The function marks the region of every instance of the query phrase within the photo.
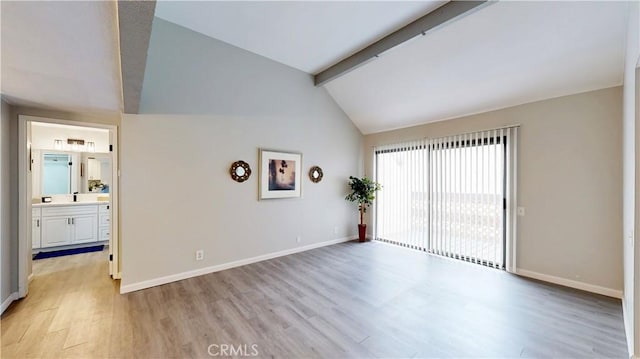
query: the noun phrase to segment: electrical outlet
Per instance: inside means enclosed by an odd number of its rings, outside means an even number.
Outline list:
[[[204,259],[204,251],[202,250],[197,250],[195,253],[195,257],[196,261],[199,261]]]
[[[520,216],[525,216],[525,207],[517,207],[517,215]]]
[[[297,236],[296,238],[296,242],[299,243],[301,242],[301,236]]]

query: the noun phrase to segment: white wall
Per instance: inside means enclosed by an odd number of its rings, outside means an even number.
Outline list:
[[[168,276],[351,236],[356,233],[357,213],[356,207],[345,201],[348,175],[358,175],[362,136],[323,88],[315,88],[310,75],[156,18],[151,37],[141,103],[141,115],[125,115],[122,121],[121,138],[122,159],[121,196],[123,262],[122,287],[124,291],[178,278]],[[258,148],[278,149],[303,152],[302,199],[258,201]],[[235,183],[229,176],[229,167],[235,160],[246,160],[254,172],[246,183]],[[325,175],[322,182],[313,185],[306,174],[312,165],[322,166]],[[195,261],[194,252],[198,249],[205,250],[205,260]]]
[[[637,126],[635,102],[637,98],[635,72],[640,51],[640,4],[636,1],[630,2],[626,57],[625,62],[623,104],[623,244],[624,292],[624,315],[630,354],[638,354],[636,349],[640,347],[640,339],[638,335],[640,320],[640,305],[637,300],[639,288],[638,281],[639,276],[638,271],[638,257],[634,252],[638,247],[636,238],[638,226],[636,218],[640,212],[637,206],[636,197],[640,192],[636,183],[637,175],[638,152],[640,148],[636,142],[636,131],[640,130]]]
[[[526,216],[518,218],[517,265],[519,269],[544,275],[559,282],[576,281],[582,288],[620,295],[623,286],[622,263],[622,190],[621,136],[622,114],[622,88],[617,87],[551,99],[480,114],[399,130],[365,136],[365,157],[366,173],[370,175],[373,159],[372,146],[428,137],[432,138],[509,125],[520,124],[518,148],[518,205],[526,207]]]

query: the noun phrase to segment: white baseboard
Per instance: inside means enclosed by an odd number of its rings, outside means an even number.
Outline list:
[[[34,274],[32,272],[28,277],[28,283],[31,283],[34,278]]]
[[[11,293],[7,299],[3,302],[2,303],[0,309],[0,314],[4,312],[10,305],[12,302],[20,298],[18,292],[13,292],[15,293]]]
[[[554,276],[526,270],[517,267],[515,274],[526,277],[556,284],[589,292],[603,295],[619,299],[622,299],[623,295],[622,291],[582,282]]]
[[[313,244],[258,256],[203,268],[162,277],[135,283],[125,285],[120,287],[120,293],[122,294],[152,287],[190,278],[237,267],[271,259],[322,247],[345,242],[352,240],[358,237],[347,237]]]

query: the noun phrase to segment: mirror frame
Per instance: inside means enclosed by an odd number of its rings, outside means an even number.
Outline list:
[[[318,166],[314,166],[310,168],[309,172],[309,176],[310,180],[314,183],[318,183],[322,180],[323,176],[323,172],[321,168]],[[318,176],[317,178],[313,176],[313,173],[317,171],[318,172]]]
[[[240,160],[240,161],[233,162],[231,166],[229,171],[232,179],[237,182],[240,183],[244,182],[244,181],[248,180],[251,174],[251,169],[249,165],[249,164],[244,161]],[[241,168],[245,171],[243,175],[238,175],[237,172],[237,168]]]

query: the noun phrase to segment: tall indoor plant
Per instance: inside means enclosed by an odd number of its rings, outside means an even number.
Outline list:
[[[366,238],[366,225],[364,222],[364,214],[366,213],[366,209],[372,204],[375,197],[375,193],[381,189],[381,185],[365,177],[361,179],[356,177],[350,176],[349,179],[349,184],[352,192],[345,197],[346,200],[353,202],[357,202],[359,206],[360,218],[360,224],[358,225],[359,235],[359,241],[364,242]]]

